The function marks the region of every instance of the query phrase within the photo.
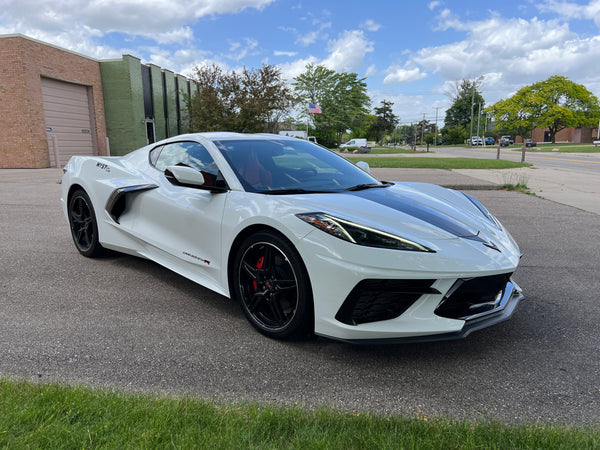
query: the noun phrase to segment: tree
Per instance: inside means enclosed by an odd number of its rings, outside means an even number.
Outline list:
[[[549,129],[553,143],[555,143],[556,134],[563,129],[570,127],[593,126],[597,123],[600,107],[597,97],[588,90],[583,85],[575,83],[564,76],[554,75],[543,81],[533,84],[528,92],[531,97],[530,101],[536,113],[537,125]]]
[[[281,72],[276,66],[264,65],[259,69],[248,70],[244,67],[240,74],[234,71],[227,73],[214,64],[212,66],[196,67],[194,78],[199,87],[199,91],[189,102],[191,128],[195,131],[222,131],[255,132],[276,132],[277,125],[281,119],[290,113],[297,100],[291,88],[281,77]]]
[[[468,132],[464,126],[456,126],[451,128],[445,127],[441,130],[442,137],[444,144],[461,144],[465,142],[468,138]]]
[[[348,137],[348,139],[359,138],[365,138],[369,141],[376,141],[379,137],[379,131],[375,128],[375,124],[377,120],[377,116],[373,114],[366,114],[360,126],[356,126],[352,128],[351,132]]]
[[[422,144],[424,143],[424,137],[426,134],[435,133],[435,124],[432,123],[425,119],[423,119],[415,125],[416,140]]]
[[[410,125],[403,125],[399,127],[399,137],[400,135],[402,141],[406,144],[412,145],[415,141],[415,128],[412,124]]]
[[[524,139],[529,136],[532,129],[536,127],[544,127],[550,130],[553,144],[555,143],[556,133],[567,127],[587,126],[594,126],[600,113],[600,104],[597,97],[590,93],[583,85],[577,84],[562,76],[555,75],[545,80],[522,88],[513,96],[505,100],[501,100],[487,109],[496,118],[496,128],[503,130],[515,130],[517,135]]]
[[[370,99],[367,94],[367,86],[364,78],[359,80],[357,73],[338,73],[323,66],[316,66],[309,63],[305,72],[297,77],[293,83],[296,94],[307,104],[312,103],[319,104],[323,113],[310,115],[317,132],[317,137],[321,136],[326,144],[336,140],[340,141],[343,133],[347,130],[361,127],[368,110]]]
[[[394,114],[392,110],[393,102],[385,100],[383,100],[380,107],[375,108],[375,112],[377,119],[371,126],[381,134],[380,142],[383,146],[385,132],[392,132],[399,122],[399,118]]]
[[[511,133],[512,131],[524,140],[529,136],[531,131],[535,126],[538,113],[535,106],[532,102],[532,98],[531,87],[526,86],[521,89],[513,96],[505,100],[500,100],[486,110],[495,118],[495,127],[501,132]]]
[[[450,128],[458,126],[466,126],[470,125],[472,117],[477,114],[477,110],[472,110],[476,105],[481,104],[481,108],[484,109],[485,101],[479,91],[479,87],[483,78],[481,77],[475,80],[471,80],[463,79],[460,83],[457,81],[454,86],[454,92],[447,94],[451,97],[452,105],[446,112],[445,119],[445,127]]]

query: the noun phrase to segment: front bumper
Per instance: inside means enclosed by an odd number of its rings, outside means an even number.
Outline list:
[[[512,315],[520,301],[524,298],[522,291],[514,281],[510,279],[505,288],[502,297],[494,309],[483,313],[476,314],[469,318],[465,318],[463,327],[459,330],[451,332],[425,335],[388,338],[360,339],[342,338],[330,336],[324,336],[332,339],[355,344],[383,344],[406,343],[417,343],[441,341],[460,339],[464,338],[475,331],[495,325],[508,320]]]

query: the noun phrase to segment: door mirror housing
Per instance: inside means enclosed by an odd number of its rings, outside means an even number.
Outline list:
[[[173,165],[167,167],[164,172],[165,176],[169,182],[175,185],[208,190],[214,193],[220,193],[228,191],[227,185],[220,174],[220,171],[217,176],[183,165]]]
[[[166,177],[171,183],[191,187],[201,187],[205,185],[206,181],[203,174],[199,171],[188,166],[177,166],[173,165],[167,167],[164,172]]]
[[[364,161],[360,161],[356,163],[356,167],[357,166],[365,172],[369,174],[370,174],[370,167],[368,163]]]

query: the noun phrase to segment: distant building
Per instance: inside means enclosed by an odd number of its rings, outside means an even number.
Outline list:
[[[575,128],[566,128],[560,131],[556,135],[555,142],[584,143],[592,143],[594,138],[596,138],[597,128],[581,127],[577,127]],[[532,140],[535,142],[552,142],[552,137],[548,129],[537,128],[532,131]]]
[[[0,39],[0,168],[32,168],[59,167],[65,164],[72,155],[121,155],[152,142],[188,131],[186,98],[195,94],[197,87],[193,81],[152,64],[144,65],[135,56],[125,55],[120,59],[99,61],[22,35],[3,35]]]

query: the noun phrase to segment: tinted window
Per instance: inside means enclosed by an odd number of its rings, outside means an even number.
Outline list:
[[[215,142],[237,175],[246,190],[256,192],[295,190],[318,191],[340,191],[360,184],[379,183],[378,181],[348,161],[330,151],[303,140],[282,140],[274,139],[227,141]]]
[[[149,155],[150,161],[151,164],[155,166],[161,151],[163,147],[161,146],[160,146],[151,150]]]
[[[178,142],[164,145],[156,161],[155,167],[163,172],[168,166],[175,165],[183,165],[191,167],[208,174],[216,176],[219,171],[213,159],[204,146],[195,142]]]

